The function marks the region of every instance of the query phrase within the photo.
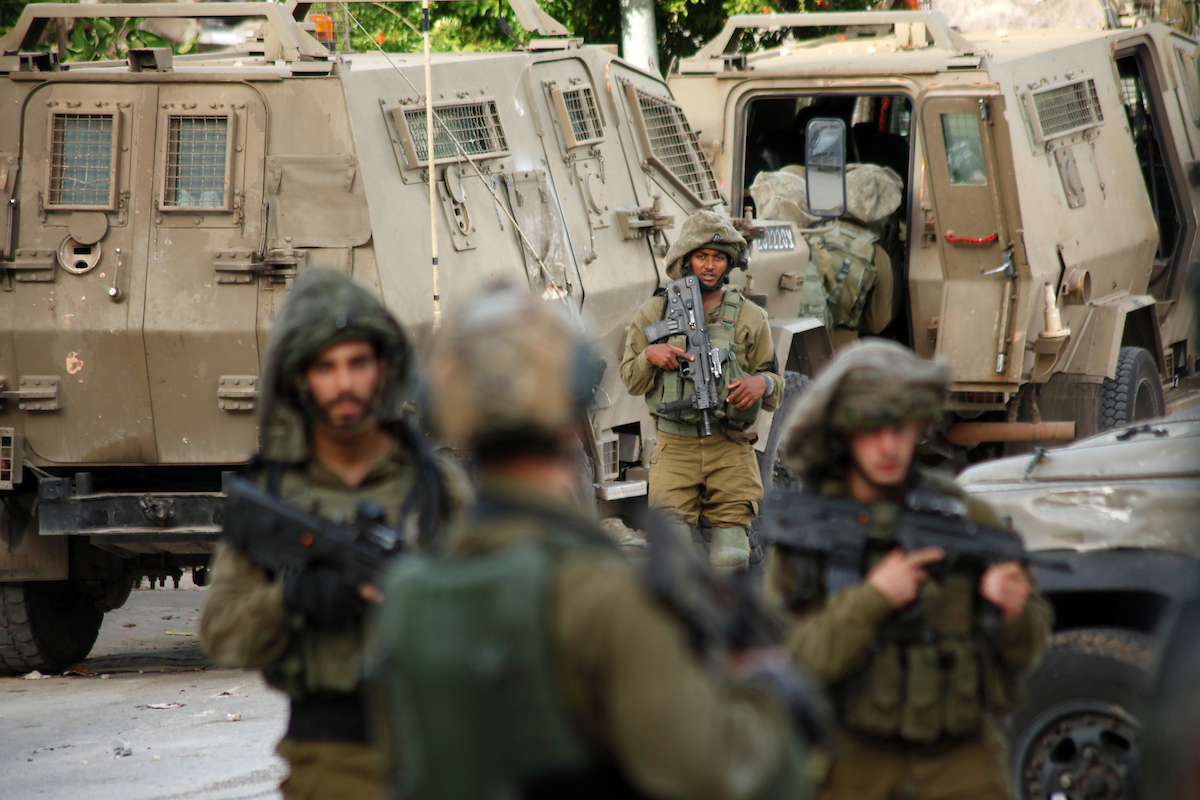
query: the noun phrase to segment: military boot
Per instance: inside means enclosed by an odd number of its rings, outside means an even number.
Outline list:
[[[750,547],[748,535],[746,529],[742,527],[719,527],[713,526],[710,553],[710,564],[715,567],[736,569],[747,567],[750,554]]]
[[[669,519],[666,524],[667,530],[673,538],[677,541],[678,545],[688,550],[693,548],[692,528],[686,522],[675,519]]]

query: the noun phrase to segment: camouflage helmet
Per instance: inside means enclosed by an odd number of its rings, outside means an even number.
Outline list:
[[[381,426],[401,420],[411,391],[412,347],[401,325],[365,287],[343,274],[324,269],[309,269],[300,273],[275,320],[269,338],[258,407],[263,459],[288,463],[303,461],[308,455],[308,429],[311,413],[303,371],[323,349],[340,342],[362,338],[373,342],[384,365],[385,379],[378,398],[375,419]]]
[[[583,331],[582,321],[559,302],[542,300],[523,288],[500,286],[481,293],[448,318],[433,340],[429,364],[429,403],[434,426],[440,438],[453,446],[470,447],[480,451],[489,446],[507,451],[553,444],[559,434],[585,419],[604,366],[595,355]]]
[[[674,280],[684,277],[683,260],[694,251],[706,248],[724,252],[729,258],[731,271],[734,267],[746,270],[749,264],[748,245],[744,237],[738,232],[729,219],[712,211],[700,210],[689,217],[682,227],[679,236],[671,246],[666,256],[668,277]]]
[[[933,421],[940,416],[951,377],[949,362],[940,357],[931,361],[920,358],[908,348],[884,339],[869,338],[854,342],[842,349],[822,370],[802,398],[789,422],[784,452],[788,467],[801,477],[810,476],[815,469],[831,467],[843,457],[844,445],[838,446],[848,434],[909,421]]]
[[[898,174],[890,168],[873,164],[863,163],[847,165],[846,182],[846,197],[847,215],[855,218],[866,224],[871,224],[884,219],[892,214],[900,207],[902,199],[903,182]]]

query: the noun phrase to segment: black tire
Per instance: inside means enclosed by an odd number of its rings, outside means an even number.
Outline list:
[[[1055,635],[1042,663],[1026,682],[1027,702],[1012,718],[1008,727],[1011,741],[1010,772],[1016,798],[1044,800],[1052,794],[1065,791],[1067,797],[1091,797],[1117,800],[1134,796],[1140,760],[1139,732],[1149,706],[1153,685],[1153,639],[1147,635],[1111,629],[1095,628],[1066,631]]]
[[[1115,428],[1137,421],[1162,416],[1165,412],[1165,403],[1160,376],[1153,356],[1143,347],[1121,347],[1115,377],[1104,381],[1101,388],[1098,413],[1098,425],[1100,430]]]
[[[768,493],[771,488],[785,488],[796,485],[797,479],[787,467],[782,457],[782,447],[787,434],[788,423],[803,394],[812,383],[809,377],[797,372],[784,372],[784,399],[779,409],[774,412],[771,429],[763,452],[758,454],[761,475],[764,488]]]
[[[0,674],[23,674],[35,670],[45,673],[59,672],[85,659],[95,643],[103,618],[90,597],[68,581],[0,583]]]

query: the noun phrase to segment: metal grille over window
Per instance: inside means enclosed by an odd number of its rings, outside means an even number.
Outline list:
[[[1093,79],[1088,78],[1063,85],[1038,90],[1031,93],[1041,141],[1077,132],[1101,125],[1104,121]]]
[[[169,122],[169,128],[164,205],[179,207],[221,208],[225,206],[227,170],[228,118],[224,116],[171,116]]]
[[[564,92],[563,97],[573,135],[577,143],[584,143],[600,140],[602,136],[599,118],[591,87],[584,87]]]
[[[458,160],[464,157],[487,157],[507,154],[508,146],[495,101],[490,101],[435,106],[434,149],[435,161]],[[429,163],[426,130],[426,112],[423,107],[404,109],[404,118],[409,141],[416,162],[412,166]]]
[[[677,104],[634,88],[644,127],[644,134],[655,158],[692,193],[703,202],[720,201],[720,192],[713,172],[682,110]]]
[[[50,204],[62,206],[110,206],[111,199],[114,135],[114,117],[109,114],[56,114],[53,118],[52,143],[52,159],[50,179]]]

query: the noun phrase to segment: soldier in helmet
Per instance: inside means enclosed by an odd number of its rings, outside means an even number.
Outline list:
[[[448,541],[444,558],[418,557],[399,562],[388,577],[379,623],[377,678],[387,753],[394,767],[393,791],[430,800],[497,797],[609,797],[712,798],[806,797],[798,742],[776,683],[759,673],[754,684],[715,679],[692,655],[682,624],[653,600],[636,571],[571,498],[581,477],[576,452],[601,367],[565,308],[512,287],[486,291],[444,324],[432,347],[429,388],[435,426],[450,443],[471,449],[478,463],[478,503]]]
[[[701,210],[687,220],[667,256],[667,275],[675,280],[692,273],[699,279],[710,340],[714,348],[728,349],[733,357],[725,363],[719,386],[724,401],[715,411],[718,428],[705,437],[699,412],[689,409],[658,415],[657,405],[681,399],[691,394],[692,385],[678,376],[679,359],[690,358],[674,337],[666,343],[649,344],[643,329],[663,318],[666,298],[655,295],[638,309],[628,332],[620,374],[630,394],[644,396],[657,424],[657,441],[650,464],[649,505],[668,511],[677,522],[681,535],[690,539],[688,528],[698,526],[702,514],[712,525],[710,560],[715,567],[740,568],[748,564],[750,546],[747,532],[764,492],[749,430],[760,411],[777,409],[784,397],[784,383],[777,366],[766,311],[727,285],[732,269],[748,267],[747,243],[725,216]]]
[[[838,751],[819,795],[830,800],[881,800],[903,796],[927,798],[1009,798],[1005,745],[990,722],[991,714],[1011,712],[1021,702],[1019,678],[1037,664],[1052,626],[1053,611],[1032,585],[1031,575],[1019,563],[998,564],[980,574],[957,566],[933,577],[929,572],[944,556],[935,548],[908,553],[895,549],[871,563],[865,575],[838,579],[800,554],[778,549],[769,556],[768,583],[796,616],[787,636],[793,657],[831,691],[842,728]],[[953,481],[915,467],[914,454],[928,424],[939,416],[951,375],[945,362],[921,360],[906,348],[888,341],[872,338],[848,345],[826,366],[797,408],[785,444],[787,461],[809,491],[825,496],[848,498],[868,506],[873,534],[886,542],[897,511],[904,508],[965,516],[981,524],[1000,525],[989,506],[964,496]]]
[[[446,513],[450,502],[443,477],[445,466],[433,460],[418,434],[403,418],[414,359],[405,333],[384,307],[360,285],[337,273],[315,269],[301,273],[273,326],[261,385],[259,479],[269,492],[324,516],[352,516],[361,501],[370,501],[385,511],[389,524],[429,537]],[[201,624],[202,644],[217,665],[261,668],[268,683],[291,696],[290,720],[278,751],[292,769],[281,787],[285,798],[378,798],[385,789],[377,751],[369,746],[360,684],[363,607],[379,593],[374,587],[356,585],[331,567],[313,566],[293,575],[271,575],[234,548],[218,548]]]

